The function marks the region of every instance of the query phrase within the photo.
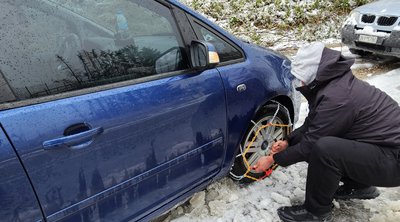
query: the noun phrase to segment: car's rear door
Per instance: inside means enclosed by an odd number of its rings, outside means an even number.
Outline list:
[[[191,71],[187,59],[184,43],[169,8],[155,1],[121,1],[93,6],[84,2],[78,7],[70,7],[69,3],[58,6],[51,2],[33,0],[23,5],[5,1],[0,10],[8,19],[0,21],[1,34],[5,40],[0,42],[0,93],[0,124],[4,127],[26,170],[48,221],[62,220],[67,221],[117,221],[127,219],[138,219],[208,179],[219,171],[223,159],[226,128],[225,94],[220,76],[216,69],[199,72]],[[114,30],[116,11],[125,15],[128,30]],[[91,19],[80,17],[79,12]]]

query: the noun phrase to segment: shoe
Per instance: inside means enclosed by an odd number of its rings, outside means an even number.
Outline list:
[[[337,190],[334,195],[335,200],[336,199],[344,200],[355,199],[373,199],[379,196],[380,194],[379,190],[376,187],[372,186],[366,188],[356,189],[350,188],[343,185],[337,189]]]
[[[327,213],[319,216],[313,214],[305,209],[304,205],[299,205],[295,206],[287,207],[282,207],[277,210],[278,214],[278,215],[283,222],[332,222],[333,220],[332,213],[330,212]]]

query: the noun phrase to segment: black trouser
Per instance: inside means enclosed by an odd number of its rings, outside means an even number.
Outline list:
[[[331,211],[333,196],[339,185],[340,180],[351,182],[353,187],[374,186],[389,187],[400,186],[400,147],[396,148],[386,148],[375,145],[333,137],[323,137],[316,142],[309,157],[309,162],[306,189],[306,196],[305,205],[307,210],[317,215],[320,215]]]

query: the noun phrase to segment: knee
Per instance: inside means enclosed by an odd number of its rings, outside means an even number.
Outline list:
[[[336,153],[337,145],[337,140],[338,138],[330,136],[326,136],[328,137],[323,137],[317,140],[313,147],[312,152],[312,154],[321,157],[330,157]]]

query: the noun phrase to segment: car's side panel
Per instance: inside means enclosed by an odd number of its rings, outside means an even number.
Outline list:
[[[187,188],[203,181],[219,171],[223,160],[226,121],[225,96],[220,75],[213,69],[197,74],[176,76],[121,88],[10,110],[2,111],[0,118],[25,166],[45,212],[48,221],[63,219],[67,221],[107,220],[116,221],[128,218],[137,218],[158,207],[161,203],[170,201]],[[71,146],[51,147],[50,141],[62,137],[68,127],[79,123],[91,125],[91,129],[101,128],[98,135]]]
[[[289,100],[295,97],[291,83],[290,64],[289,60],[282,55],[259,46],[243,42],[239,42],[231,35],[221,30],[200,16],[195,13],[191,13],[190,20],[193,27],[200,39],[204,33],[201,29],[206,29],[221,40],[217,40],[214,36],[209,36],[208,39],[203,37],[205,41],[209,41],[213,44],[219,44],[221,50],[221,42],[229,44],[243,53],[243,58],[223,62],[216,67],[221,74],[224,84],[227,100],[228,134],[226,146],[227,146],[226,154],[223,168],[218,177],[226,175],[232,165],[238,150],[241,139],[248,127],[251,119],[255,116],[258,110],[272,99],[278,96],[284,96]],[[185,9],[190,13],[191,9]]]
[[[0,126],[0,204],[0,221],[24,221],[28,219],[31,221],[41,221],[43,220],[40,208],[28,178],[19,160],[14,151],[14,150],[2,128]]]
[[[228,120],[228,126],[229,132],[227,140],[227,147],[226,160],[224,163],[224,169],[221,173],[228,171],[232,165],[234,158],[237,153],[241,139],[249,125],[250,121],[254,116],[259,108],[266,104],[271,99],[279,95],[291,95],[289,81],[285,82],[284,79],[279,78],[280,74],[274,66],[279,66],[282,60],[276,57],[264,58],[260,56],[263,54],[257,55],[257,51],[253,50],[254,55],[249,55],[250,59],[242,63],[220,67],[218,68],[224,81],[227,94]]]

